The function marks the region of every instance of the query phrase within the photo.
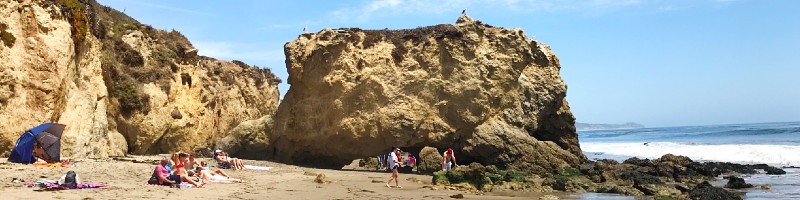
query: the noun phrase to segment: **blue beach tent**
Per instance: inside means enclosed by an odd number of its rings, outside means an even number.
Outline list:
[[[36,161],[33,156],[33,150],[35,142],[37,142],[43,147],[46,158],[44,159],[54,162],[60,162],[60,141],[63,130],[64,132],[65,125],[53,123],[44,123],[27,131],[19,138],[8,159],[9,162],[22,163],[28,164]]]

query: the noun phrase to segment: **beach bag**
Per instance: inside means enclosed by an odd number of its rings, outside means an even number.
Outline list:
[[[155,171],[151,176],[149,180],[148,179],[147,184],[154,185],[158,185],[159,183],[158,178],[156,176]]]
[[[68,171],[65,176],[64,181],[59,185],[70,189],[74,189],[78,188],[78,185],[76,177],[77,176],[75,172],[73,171]]]

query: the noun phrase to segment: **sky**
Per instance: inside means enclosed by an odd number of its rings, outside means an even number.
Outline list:
[[[567,98],[578,123],[613,123],[636,122],[649,127],[800,121],[800,5],[800,1],[788,0],[483,0],[439,0],[277,1],[246,0],[238,1],[200,0],[97,0],[102,4],[123,11],[142,23],[166,30],[177,30],[189,38],[200,54],[224,60],[240,60],[250,64],[269,68],[285,82],[279,85],[281,96],[289,89],[283,47],[286,42],[296,39],[306,26],[311,33],[326,28],[356,27],[364,29],[400,29],[441,24],[454,24],[463,9],[473,18],[491,25],[509,28],[522,28],[528,36],[549,45],[560,60],[561,74],[568,86]]]

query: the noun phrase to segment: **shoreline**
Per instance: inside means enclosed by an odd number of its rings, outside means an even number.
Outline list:
[[[400,173],[400,184],[404,188],[386,188],[384,185],[390,174],[376,170],[356,168],[357,162],[338,170],[311,168],[266,161],[244,160],[247,165],[269,166],[274,168],[268,171],[248,170],[225,170],[231,177],[243,179],[246,183],[210,183],[202,188],[178,189],[161,186],[149,186],[143,184],[151,174],[156,162],[162,155],[131,156],[101,159],[76,159],[76,167],[62,168],[41,167],[7,162],[5,158],[0,158],[0,171],[4,172],[0,177],[3,187],[0,191],[11,199],[35,199],[48,198],[71,199],[83,199],[87,198],[100,199],[111,197],[122,199],[141,198],[151,199],[182,198],[241,199],[383,199],[387,198],[400,199],[453,199],[459,195],[467,199],[584,199],[588,198],[621,199],[647,198],[653,196],[629,196],[605,193],[554,191],[550,192],[528,192],[512,191],[488,192],[481,194],[472,194],[464,191],[440,189],[431,189],[432,176]],[[11,182],[15,178],[28,182],[43,179],[56,179],[71,169],[75,171],[84,182],[109,184],[107,188],[34,192],[36,188],[23,186],[21,182]],[[317,174],[323,174],[332,183],[322,184],[313,182]],[[718,176],[709,181],[716,186],[724,184]],[[754,191],[759,189],[730,190],[747,195],[747,191]],[[199,158],[208,162],[211,158]],[[792,170],[793,174],[799,170]]]

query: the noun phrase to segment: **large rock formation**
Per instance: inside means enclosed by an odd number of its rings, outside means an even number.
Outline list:
[[[350,163],[352,159],[377,155],[382,150],[392,145],[403,147],[415,154],[425,145],[442,149],[454,147],[459,163],[477,162],[544,172],[564,166],[576,166],[586,158],[580,150],[574,126],[574,118],[565,99],[567,87],[560,76],[558,59],[547,46],[527,37],[522,30],[493,27],[463,16],[453,25],[440,25],[407,30],[395,30],[326,29],[314,34],[305,34],[285,45],[286,61],[291,87],[280,105],[273,124],[267,124],[266,133],[270,142],[264,157],[292,163],[337,167]]]
[[[180,150],[187,151],[207,150],[211,142],[225,136],[229,130],[243,121],[273,114],[277,108],[278,94],[276,85],[279,80],[270,72],[238,62],[232,63],[199,56],[187,39],[177,32],[167,32],[144,25],[118,11],[98,4],[91,0],[17,0],[0,3],[0,27],[3,40],[0,44],[0,153],[5,157],[16,140],[25,130],[44,122],[57,122],[67,125],[62,141],[62,155],[69,157],[94,157],[119,156],[128,153],[141,154],[162,153]]]

